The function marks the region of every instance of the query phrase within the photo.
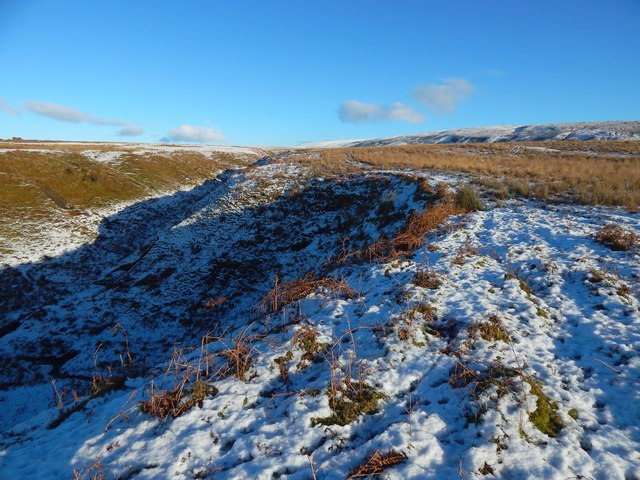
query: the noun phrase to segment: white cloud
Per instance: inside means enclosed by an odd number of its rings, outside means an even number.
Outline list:
[[[5,104],[5,99],[2,97],[0,97],[0,111],[2,111],[9,114],[10,115],[15,116],[19,115],[19,109],[10,106]]]
[[[130,122],[119,120],[108,119],[99,117],[93,115],[68,106],[48,102],[38,101],[27,101],[24,105],[26,109],[33,113],[57,120],[72,123],[90,123],[95,125],[118,126],[126,127],[131,125]]]
[[[441,85],[423,85],[419,86],[414,89],[414,97],[431,110],[438,112],[453,112],[456,110],[458,103],[466,101],[476,88],[467,80],[460,78],[449,78]]]
[[[390,106],[360,102],[353,100],[342,103],[338,111],[338,115],[341,121],[345,123],[360,123],[370,121],[387,121],[391,120],[402,121],[410,123],[420,123],[425,121],[425,117],[411,108],[401,103],[397,102]]]
[[[123,136],[139,136],[141,135],[145,132],[142,128],[135,125],[129,125],[124,127],[116,133],[118,134],[116,135]]]
[[[368,121],[379,112],[380,106],[378,105],[360,102],[353,100],[342,103],[338,111],[338,114],[341,121],[345,123],[355,123]]]
[[[385,117],[391,120],[395,120],[402,121],[415,124],[424,122],[426,120],[425,116],[411,108],[398,102],[389,107],[385,107],[384,114]]]
[[[195,126],[184,124],[179,127],[170,130],[167,136],[171,141],[178,141],[202,143],[221,142],[225,140],[225,138],[222,132],[216,128]]]

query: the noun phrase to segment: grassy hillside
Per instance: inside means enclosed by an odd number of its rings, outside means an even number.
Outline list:
[[[637,210],[640,199],[640,142],[628,141],[559,141],[519,143],[410,145],[396,146],[339,148],[311,150],[306,157],[300,156],[301,161],[315,163],[320,168],[331,170],[340,169],[348,160],[385,168],[399,168],[430,169],[472,173],[478,181],[502,198],[518,195],[546,198],[554,195],[587,204],[623,206],[633,211]]]
[[[55,143],[18,143],[0,142],[0,211],[3,221],[0,225],[0,251],[7,254],[12,251],[12,242],[27,242],[44,227],[55,225],[64,230],[77,230],[84,216],[93,214],[100,210],[196,185],[228,168],[246,165],[259,158],[260,152],[199,151],[195,148],[159,148],[146,151],[124,145]]]

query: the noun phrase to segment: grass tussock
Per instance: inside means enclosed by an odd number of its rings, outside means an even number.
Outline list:
[[[485,340],[493,342],[498,341],[509,342],[509,337],[504,328],[500,319],[497,315],[491,315],[487,321],[473,327],[472,328],[472,333],[477,333]]]
[[[528,295],[533,295],[534,293],[531,287],[523,277],[516,269],[509,265],[507,268],[507,272],[504,276],[505,280],[513,279],[517,280],[521,290]]]
[[[422,288],[433,290],[438,289],[443,283],[442,277],[433,270],[429,269],[418,271],[411,281],[412,284]]]
[[[456,192],[455,199],[455,204],[462,210],[468,212],[472,212],[477,211],[484,210],[484,206],[478,195],[477,191],[471,187],[462,187]]]
[[[333,413],[326,417],[315,417],[311,419],[312,426],[319,425],[338,425],[343,426],[353,423],[359,416],[372,414],[377,411],[379,401],[387,397],[368,383],[367,379],[372,369],[368,366],[366,359],[358,359],[354,334],[356,329],[350,329],[337,339],[331,347],[326,350],[325,359],[329,367],[330,379],[326,393],[330,407]],[[342,346],[345,342],[351,345],[345,358],[342,351]]]
[[[174,418],[178,417],[192,408],[196,405],[201,405],[204,398],[216,395],[219,392],[215,386],[209,385],[202,381],[197,381],[192,388],[186,391],[176,387],[170,390],[155,391],[151,390],[149,400],[140,403],[141,411],[155,417],[165,419],[170,416]]]
[[[397,252],[405,252],[414,250],[420,247],[424,244],[424,238],[427,234],[435,231],[444,225],[451,216],[462,213],[461,209],[454,204],[450,202],[445,201],[429,207],[424,211],[420,213],[414,213],[408,220],[405,226],[391,242],[393,249]]]
[[[276,312],[288,305],[302,299],[315,292],[321,290],[331,295],[342,296],[349,298],[354,297],[356,293],[343,278],[339,280],[328,277],[318,278],[312,271],[301,277],[288,282],[284,282],[276,275],[274,287],[267,294],[261,303],[260,307],[262,311]]]
[[[303,326],[296,332],[292,339],[292,343],[306,353],[312,355],[320,352],[326,349],[328,345],[325,343],[318,342],[318,333],[312,326]]]
[[[176,418],[196,406],[202,407],[205,398],[215,396],[219,391],[213,384],[215,380],[232,376],[243,382],[248,381],[247,374],[258,352],[255,342],[261,337],[256,334],[250,335],[251,324],[237,335],[232,337],[205,335],[202,339],[197,358],[191,355],[195,348],[183,348],[174,350],[164,377],[173,377],[172,388],[157,390],[152,380],[150,385],[148,399],[137,404],[143,412],[162,419],[170,417]],[[213,352],[209,352],[209,346],[213,344],[217,347]]]
[[[174,376],[174,388],[157,390],[152,380],[149,389],[149,399],[138,403],[142,412],[158,418],[165,419],[170,416],[175,418],[186,412],[197,405],[201,406],[205,397],[217,395],[218,389],[211,383],[212,379],[211,371],[213,356],[208,354],[203,349],[197,361],[193,361],[188,354],[192,349],[175,349],[164,376]]]
[[[617,225],[610,224],[606,224],[596,233],[596,240],[600,243],[615,251],[629,251],[638,245],[638,235],[631,230]]]
[[[520,405],[525,405],[527,396],[525,384],[529,386],[529,393],[536,396],[536,409],[528,413],[529,419],[535,428],[541,432],[551,437],[556,437],[565,426],[558,412],[558,404],[552,401],[544,394],[542,383],[531,376],[525,375],[521,369],[513,369],[500,364],[493,365],[480,375],[458,361],[451,373],[449,384],[456,389],[472,385],[470,392],[472,397],[477,400],[480,394],[492,388],[499,398],[509,394],[517,394]],[[481,407],[472,421],[477,422],[486,411],[486,407]]]
[[[227,361],[217,370],[215,376],[219,378],[225,378],[231,375],[243,382],[247,381],[247,374],[254,360],[258,353],[256,342],[263,337],[258,334],[249,334],[252,325],[250,325],[237,335],[229,338],[223,337],[205,337],[207,342],[216,342],[223,347],[218,351],[216,355],[221,357]]]

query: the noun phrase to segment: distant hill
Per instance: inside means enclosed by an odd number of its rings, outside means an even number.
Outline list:
[[[300,147],[326,148],[341,147],[376,146],[416,144],[457,143],[482,143],[505,142],[569,140],[640,140],[640,121],[611,121],[607,122],[580,122],[552,124],[476,127],[423,133],[425,134],[369,139],[305,143]]]

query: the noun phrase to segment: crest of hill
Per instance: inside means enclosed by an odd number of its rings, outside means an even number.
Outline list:
[[[377,146],[421,144],[456,143],[482,143],[567,140],[640,140],[640,121],[610,121],[606,122],[579,122],[550,124],[477,127],[431,132],[415,135],[411,135],[383,138],[306,143],[300,146],[306,148],[323,148]]]

